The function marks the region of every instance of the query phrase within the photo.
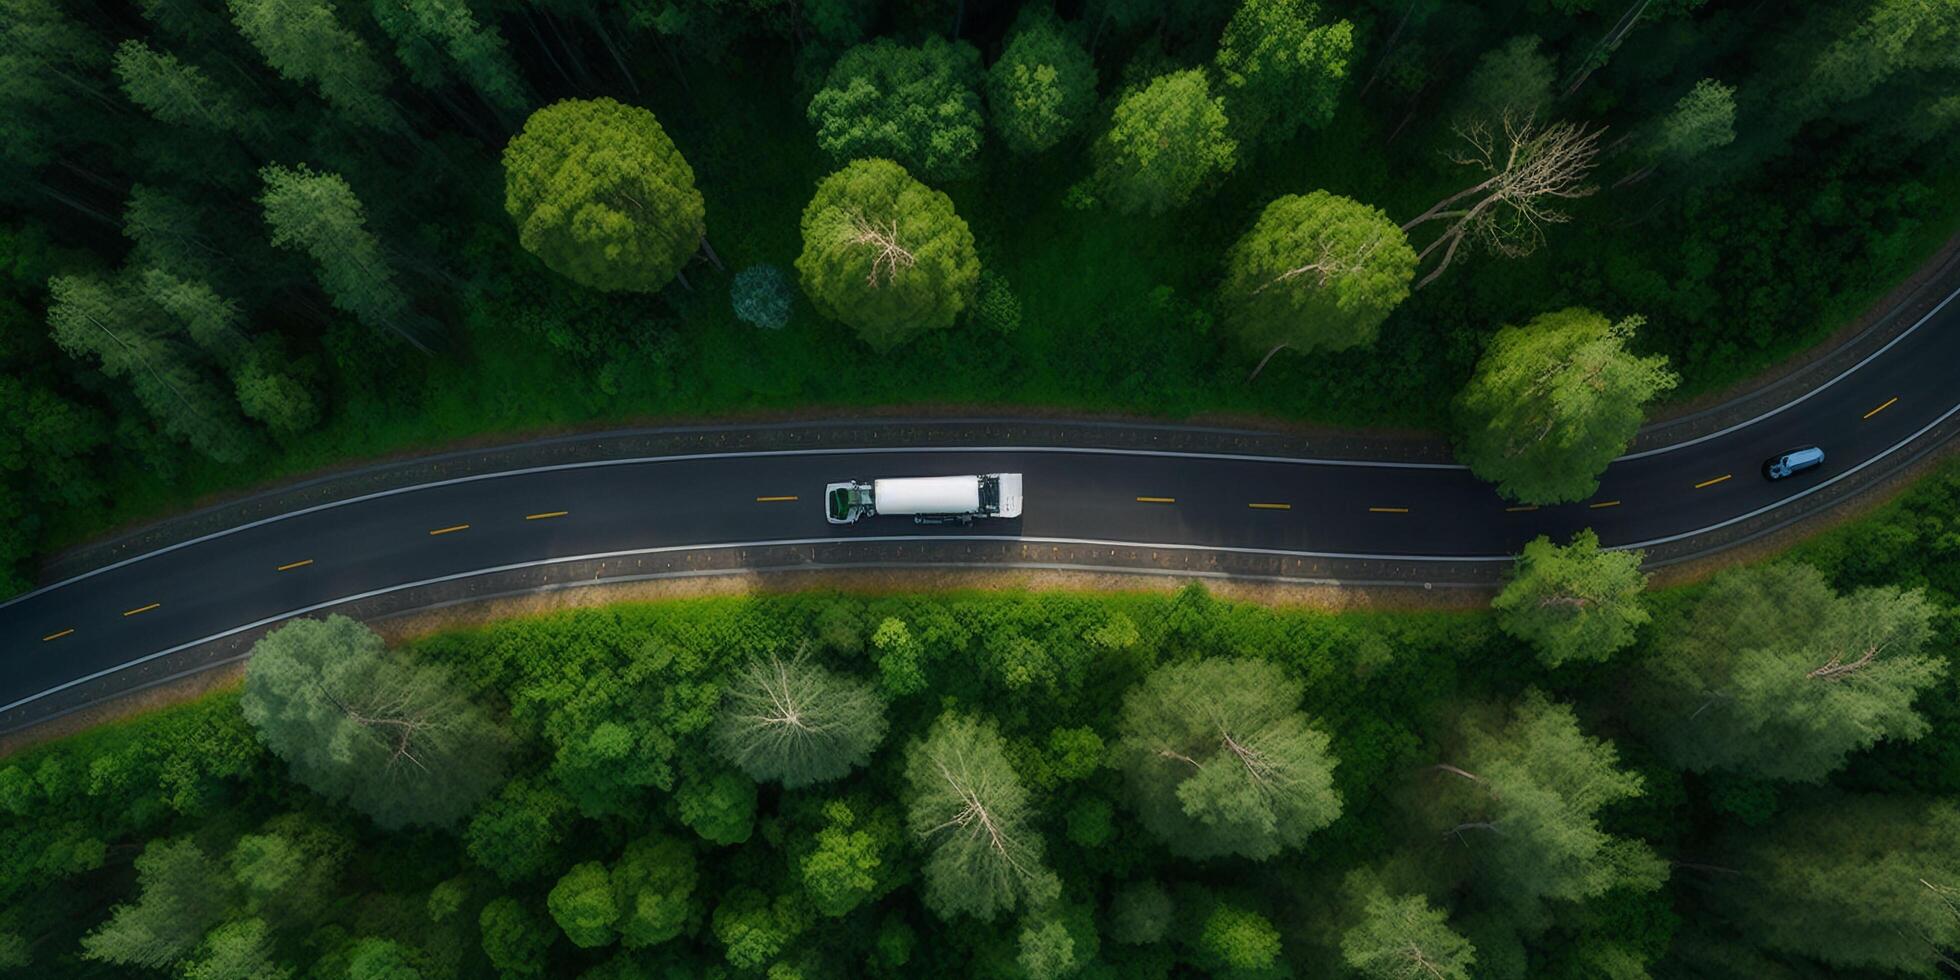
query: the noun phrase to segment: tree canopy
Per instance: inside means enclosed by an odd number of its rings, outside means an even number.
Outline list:
[[[336,615],[323,620],[295,619],[255,643],[240,708],[270,749],[288,763],[296,779],[331,799],[343,800],[389,829],[417,824],[441,826],[456,822],[492,790],[502,772],[504,736],[487,711],[469,701],[451,671],[435,663],[407,661],[388,655],[380,638],[356,621]]]
[[[946,195],[915,181],[903,167],[889,160],[857,160],[822,180],[801,218],[803,249],[795,264],[806,292],[819,311],[853,327],[874,350],[887,350],[926,331],[948,328],[971,305],[981,269],[972,234]]]
[[[1657,656],[1649,660],[1645,720],[1651,737],[1681,766],[1696,770],[1727,769],[1766,779],[1817,781],[1843,765],[1848,755],[1885,739],[1910,740],[1925,734],[1929,724],[1914,707],[1915,698],[1945,676],[1946,663],[1923,652],[1933,633],[1934,608],[1921,591],[1878,586],[1838,595],[1816,570],[1804,565],[1774,564],[1732,570],[1717,576],[1684,621],[1669,628]]]
[[[553,270],[585,286],[606,291],[654,292],[670,283],[701,246],[705,237],[704,206],[692,169],[651,112],[606,98],[561,101],[534,112],[504,150],[505,210],[517,224],[520,243]]]
[[[1298,707],[1301,689],[1276,666],[1262,662],[1214,658],[1160,669],[1125,698],[1114,757],[1126,774],[1131,797],[1143,822],[1175,853],[1196,858],[1231,854],[1261,860],[1302,844],[1309,834],[1328,825],[1341,814],[1342,798],[1333,783],[1334,760],[1327,736],[1311,726]]]
[[[1571,308],[1537,316],[1522,327],[1506,326],[1497,332],[1479,360],[1476,372],[1456,400],[1457,455],[1480,478],[1494,483],[1504,496],[1528,504],[1554,504],[1585,499],[1598,488],[1598,475],[1626,448],[1641,425],[1645,403],[1679,383],[1662,356],[1637,357],[1626,348],[1643,319],[1636,316],[1614,322],[1591,310]]]
[[[790,789],[839,778],[865,762],[884,736],[886,725],[883,702],[869,683],[833,673],[801,654],[788,659],[772,656],[750,662],[729,687],[716,726],[716,742],[722,754],[757,781],[778,781]]]
[[[1231,119],[1243,141],[1284,142],[1302,128],[1319,129],[1333,118],[1354,47],[1354,26],[1345,20],[1320,24],[1320,5],[1312,0],[1243,0],[1226,26],[1215,57]]]
[[[883,38],[848,49],[837,61],[808,107],[808,117],[817,128],[817,143],[839,163],[868,158],[888,158],[934,182],[972,176],[985,131],[979,92],[982,76],[979,52],[971,45],[933,35],[914,48]]]
[[[1542,535],[1526,545],[1503,591],[1492,601],[1501,629],[1533,646],[1541,662],[1551,668],[1572,660],[1605,660],[1634,641],[1636,630],[1651,619],[1641,600],[1647,577],[1639,571],[1642,551],[1601,551],[1597,534],[1589,528],[1576,533],[1569,544],[1561,547]]]
[[[1370,343],[1387,315],[1407,297],[1417,260],[1403,233],[1381,210],[1323,190],[1304,195],[1290,195],[1273,200],[1230,252],[1221,297],[1227,321],[1251,347],[1262,352],[1284,347],[1299,351],[1339,350]]]
[[[1041,154],[1082,129],[1095,105],[1096,72],[1088,54],[1049,13],[1025,17],[994,64],[987,70],[986,91],[992,125],[1008,149],[1017,154]]]
[[[948,712],[918,741],[906,750],[904,773],[907,789],[907,827],[928,851],[924,866],[924,903],[944,919],[966,914],[987,922],[1019,907],[1051,901],[1059,892],[1059,882],[1043,861],[1044,842],[1031,822],[1036,817],[1030,796],[1009,762],[996,726],[976,717]]]
[[[1212,96],[1205,72],[1194,69],[1162,75],[1123,95],[1116,104],[1111,121],[1094,145],[1095,186],[1100,198],[1122,213],[1158,215],[1189,203],[1237,163],[1237,144],[1229,134],[1224,99]]]

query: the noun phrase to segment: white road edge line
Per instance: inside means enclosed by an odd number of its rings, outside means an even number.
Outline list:
[[[1693,446],[1755,424],[1785,411],[1800,404],[1834,385],[1874,360],[1911,335],[1960,295],[1960,288],[1956,288],[1911,326],[1880,348],[1812,390],[1750,419],[1698,437],[1669,445],[1616,457],[1615,463],[1654,456]]]
[[[0,609],[128,565],[231,534],[320,511],[400,494],[483,480],[514,477],[569,469],[693,460],[819,455],[851,455],[935,452],[1038,452],[1213,459],[1269,463],[1399,469],[1468,470],[1461,464],[1395,462],[1105,448],[1038,447],[998,447],[905,447],[837,448],[684,454],[575,462],[473,475],[391,489],[316,505],[263,518],[127,558],[1,601]],[[1760,422],[1804,401],[1850,375],[1910,336],[1960,295],[1958,287],[1900,335],[1822,385],[1789,402],[1753,418],[1697,438],[1615,458],[1615,463],[1653,456],[1692,446]],[[1699,534],[1724,524],[1683,534]],[[1678,540],[1679,535],[1654,542]]]
[[[943,453],[1034,453],[1132,456],[1201,459],[1314,466],[1467,471],[1467,467],[1459,464],[1372,461],[1112,448],[1081,448],[1058,446],[923,446],[913,447],[826,448],[695,453],[572,462],[470,475],[391,489],[323,503],[254,520],[117,561],[0,602],[0,609],[128,565],[195,545],[292,518],[397,495],[481,481],[577,469],[707,460],[811,456]]]
[[[1287,557],[1430,562],[1487,562],[1512,560],[1513,555],[1481,556],[1429,556],[1350,554],[1183,544],[1000,535],[888,535],[871,537],[786,539],[769,541],[668,546],[543,559],[484,568],[380,588],[325,601],[275,615],[125,662],[1,706],[1,713],[80,684],[174,653],[287,619],[350,602],[419,587],[495,573],[579,561],[683,551],[701,551],[748,547],[809,545],[840,542],[945,541],[997,541],[1226,552]],[[1900,450],[1960,411],[1958,404],[1911,435],[1847,471],[1782,500],[1707,527],[1644,541],[1610,546],[1607,550],[1630,550],[1663,544],[1726,527],[1826,489]]]

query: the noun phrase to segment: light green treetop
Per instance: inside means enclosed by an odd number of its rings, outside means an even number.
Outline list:
[[[1126,696],[1119,722],[1120,737],[1112,756],[1125,773],[1131,796],[1144,823],[1176,853],[1191,857],[1235,855],[1261,860],[1303,843],[1309,834],[1332,823],[1341,813],[1342,799],[1331,778],[1337,762],[1328,750],[1329,737],[1311,726],[1298,707],[1303,688],[1276,665],[1262,661],[1215,658],[1160,668]]]
[[[1615,322],[1584,308],[1570,308],[1538,316],[1523,327],[1503,326],[1490,341],[1455,406],[1460,435],[1456,454],[1478,477],[1494,483],[1503,495],[1528,504],[1554,504],[1584,499],[1597,489],[1599,473],[1626,448],[1641,425],[1645,403],[1679,383],[1663,356],[1639,357],[1626,349],[1643,318],[1635,316]]]
[[[1673,627],[1649,665],[1651,678],[1643,712],[1652,739],[1678,764],[1694,770],[1730,769],[1760,778],[1817,781],[1843,765],[1847,756],[1885,739],[1912,740],[1928,731],[1928,723],[1913,707],[1914,698],[1945,675],[1944,660],[1921,652],[1932,635],[1933,605],[1922,592],[1880,586],[1838,596],[1816,570],[1803,564],[1778,564],[1740,568],[1717,576],[1685,622]]]
[[[553,270],[589,288],[610,291],[654,292],[668,284],[701,246],[705,236],[704,203],[689,165],[650,111],[604,98],[585,100],[564,100],[535,111],[504,150],[505,209],[517,225],[520,243]]]
[[[1188,203],[1218,177],[1234,169],[1238,147],[1230,135],[1223,99],[1213,97],[1204,71],[1193,69],[1164,75],[1124,95],[1114,109],[1112,120],[1094,146],[1095,169],[1094,184],[1102,199],[1122,213],[1157,215]]]
[[[1320,128],[1333,117],[1354,48],[1353,25],[1344,20],[1329,24],[1320,24],[1320,5],[1312,0],[1243,0],[1223,32],[1215,60],[1233,123],[1244,139],[1277,142],[1288,139],[1301,128]]]
[[[906,752],[904,774],[907,787],[907,827],[928,851],[924,864],[924,903],[943,919],[969,914],[985,922],[1016,908],[1052,900],[1060,893],[1059,879],[1043,863],[1044,845],[1040,834],[1030,823],[1034,816],[1034,804],[1008,760],[1004,743],[993,723],[948,711]]]
[[[1576,533],[1568,546],[1559,546],[1543,535],[1526,545],[1504,590],[1491,602],[1502,630],[1531,644],[1546,667],[1554,667],[1571,660],[1603,660],[1633,642],[1636,629],[1651,618],[1640,601],[1647,579],[1639,570],[1643,551],[1601,551],[1597,535],[1589,528]]]
[[[757,781],[780,781],[787,789],[837,779],[866,762],[887,731],[883,702],[869,683],[832,672],[801,653],[787,660],[774,655],[749,662],[729,681],[713,735],[720,753]]]
[[[984,134],[979,92],[982,75],[979,52],[969,44],[933,35],[914,48],[883,38],[851,48],[840,57],[808,107],[808,117],[818,128],[817,143],[838,162],[875,157],[889,158],[933,181],[972,176]]]
[[[973,301],[981,270],[973,235],[946,195],[917,182],[896,162],[875,159],[854,161],[822,180],[801,218],[803,249],[795,264],[806,292],[821,313],[854,327],[862,339],[876,350],[887,350],[926,331],[949,328]]]
[[[1030,156],[1048,150],[1081,128],[1095,104],[1096,72],[1088,54],[1046,10],[1029,18],[1009,39],[999,59],[987,70],[986,91],[993,127],[1011,152]]]
[[[1273,201],[1231,251],[1220,295],[1228,323],[1253,349],[1265,352],[1284,347],[1299,351],[1340,350],[1372,342],[1381,323],[1409,294],[1417,259],[1404,234],[1381,210],[1323,190],[1304,195],[1288,195]]]
[[[1341,935],[1341,956],[1348,967],[1367,980],[1471,980],[1476,959],[1474,946],[1449,926],[1447,912],[1431,906],[1421,894],[1391,895],[1378,885],[1360,894],[1359,919]]]

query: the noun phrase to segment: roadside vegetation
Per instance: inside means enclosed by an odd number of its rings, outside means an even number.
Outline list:
[[[412,0],[374,5],[303,0],[114,4],[3,0],[0,40],[0,258],[0,593],[20,588],[31,556],[116,523],[281,474],[476,434],[625,419],[897,404],[1011,404],[1179,417],[1205,412],[1452,430],[1477,468],[1521,501],[1582,497],[1596,461],[1541,449],[1617,438],[1658,399],[1705,393],[1763,368],[1836,328],[1948,237],[1960,205],[1953,0],[1834,0],[1824,3],[1398,0],[962,3]],[[1583,355],[1617,384],[1591,399],[1567,370],[1535,401],[1481,387]]]
[[[1635,562],[1590,538],[1533,544],[1490,613],[1323,613],[1223,602],[1207,594],[944,593],[867,597],[817,593],[614,605],[434,634],[392,649],[346,618],[291,622],[263,639],[238,689],[0,759],[0,968],[11,975],[344,978],[635,977],[1386,978],[1939,976],[1960,946],[1960,681],[1953,664],[1960,593],[1960,467],[1949,465],[1887,507],[1765,564],[1729,570],[1695,587],[1646,594]]]

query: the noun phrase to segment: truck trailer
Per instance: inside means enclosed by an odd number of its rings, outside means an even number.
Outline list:
[[[851,524],[867,516],[888,515],[911,516],[918,524],[969,523],[977,517],[1019,517],[1022,510],[1022,473],[878,479],[867,481],[851,481],[828,484],[825,495],[825,517],[831,524]]]

